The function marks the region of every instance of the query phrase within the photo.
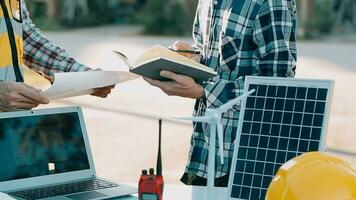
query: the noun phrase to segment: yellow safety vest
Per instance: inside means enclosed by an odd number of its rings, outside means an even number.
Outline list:
[[[8,81],[12,81],[23,82],[23,77],[21,67],[23,64],[23,44],[22,29],[21,6],[21,0],[0,0],[0,64],[0,80],[8,82]]]

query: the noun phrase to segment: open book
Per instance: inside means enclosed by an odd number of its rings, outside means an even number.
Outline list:
[[[169,80],[159,75],[161,70],[165,70],[184,75],[191,77],[197,82],[207,81],[209,79],[217,75],[217,73],[212,69],[199,63],[194,61],[179,54],[167,48],[160,45],[154,45],[146,50],[143,54],[139,56],[135,63],[131,63],[125,55],[117,51],[112,51],[128,65],[130,72],[146,77],[153,79],[165,81]]]

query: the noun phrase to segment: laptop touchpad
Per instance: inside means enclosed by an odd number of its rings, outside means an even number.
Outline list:
[[[93,192],[80,193],[80,194],[69,195],[65,197],[75,200],[88,200],[98,198],[104,197],[107,196],[103,194],[95,191],[91,191]]]

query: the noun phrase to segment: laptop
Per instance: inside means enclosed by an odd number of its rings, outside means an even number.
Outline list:
[[[68,107],[66,108],[44,109],[40,110],[0,113],[0,191],[8,194],[16,199],[40,199],[53,200],[57,199],[70,200],[95,200],[112,198],[137,193],[137,189],[123,184],[114,183],[101,178],[97,177],[95,170],[94,165],[82,112],[80,107]]]

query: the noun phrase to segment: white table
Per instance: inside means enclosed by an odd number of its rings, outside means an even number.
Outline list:
[[[164,194],[163,199],[166,200],[192,200],[192,186],[178,185],[165,185],[164,190]],[[214,188],[213,196],[212,198],[217,200],[221,200],[226,198],[227,196],[227,188],[223,188],[218,187]],[[194,195],[194,200],[205,200],[206,198],[206,187],[194,187],[195,197]],[[118,198],[114,198],[117,200],[137,200],[137,194],[135,195]],[[133,186],[135,186],[132,184],[127,184]]]
[[[164,187],[163,199],[166,200],[182,200],[182,199],[186,200],[190,200],[191,198],[192,187],[191,186],[177,185],[173,185],[166,184]],[[130,195],[132,196],[128,196],[117,198],[113,198],[116,200],[138,200],[137,195]],[[128,185],[138,187],[134,184],[126,184]]]

